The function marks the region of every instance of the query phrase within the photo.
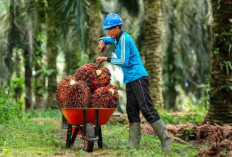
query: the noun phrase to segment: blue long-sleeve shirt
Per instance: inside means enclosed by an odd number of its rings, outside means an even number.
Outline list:
[[[111,58],[110,62],[115,65],[121,66],[124,75],[123,77],[123,81],[124,83],[128,83],[140,78],[144,76],[148,76],[148,74],[142,63],[139,52],[133,40],[130,35],[125,32],[123,32],[117,41],[117,38],[105,37],[98,39],[103,41],[106,45],[110,44],[114,44],[115,46],[115,53],[117,57],[118,58]]]

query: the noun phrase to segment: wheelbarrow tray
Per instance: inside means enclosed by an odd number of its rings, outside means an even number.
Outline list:
[[[83,110],[87,111],[86,112],[86,123],[90,123],[95,124],[95,111],[98,110],[98,125],[105,125],[109,120],[113,113],[116,109],[117,108],[62,108],[60,110],[66,119],[69,123],[69,124],[76,125],[83,125]]]

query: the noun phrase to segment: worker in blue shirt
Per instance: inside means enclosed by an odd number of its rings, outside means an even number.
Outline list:
[[[149,85],[149,81],[148,74],[142,63],[139,52],[133,40],[130,35],[120,29],[123,23],[123,22],[118,14],[111,13],[106,16],[104,23],[103,29],[107,30],[107,34],[111,37],[104,37],[99,39],[99,43],[98,47],[100,52],[104,51],[106,45],[110,44],[114,44],[115,50],[116,58],[103,57],[99,57],[95,60],[100,64],[105,61],[109,62],[113,64],[121,67],[124,75],[123,77],[123,81],[126,85],[127,102],[126,109],[130,125],[129,132],[129,139],[126,147],[129,148],[133,146],[138,149],[141,137],[141,130],[140,123],[141,121],[139,116],[140,110],[143,115],[150,124],[155,131],[159,138],[161,142],[163,151],[167,152],[171,149],[172,138],[168,135],[167,130],[159,115],[157,111],[154,107],[150,96]]]

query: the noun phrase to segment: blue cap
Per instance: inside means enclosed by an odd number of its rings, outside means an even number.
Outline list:
[[[108,14],[105,19],[104,22],[104,23],[103,29],[105,29],[103,30],[108,29],[115,26],[122,25],[123,23],[122,19],[121,18],[118,14],[112,13],[110,14]]]

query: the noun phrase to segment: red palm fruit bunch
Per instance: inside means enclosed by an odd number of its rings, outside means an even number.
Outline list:
[[[98,68],[98,65],[93,63],[88,63],[90,64],[86,64],[77,69],[74,75],[74,76],[76,80],[81,80],[85,81],[91,90],[92,91],[96,90],[97,88],[107,86],[110,82],[110,77],[111,75],[109,71],[106,67],[102,67]]]
[[[56,97],[58,106],[61,108],[88,108],[90,104],[90,102],[91,94],[89,89],[85,83],[84,81],[76,81],[74,77],[75,76],[67,76],[62,79],[57,88]]]
[[[86,64],[77,69],[74,75],[75,79],[78,80],[82,80],[86,82],[86,84],[91,88],[89,89],[93,89],[95,85],[92,83],[96,80],[97,76],[95,71],[97,68],[97,64],[89,63],[90,64]]]
[[[94,93],[92,95],[92,106],[90,107],[99,108],[116,108],[119,100],[118,89],[117,87],[110,84],[105,87],[101,87],[94,91]]]

